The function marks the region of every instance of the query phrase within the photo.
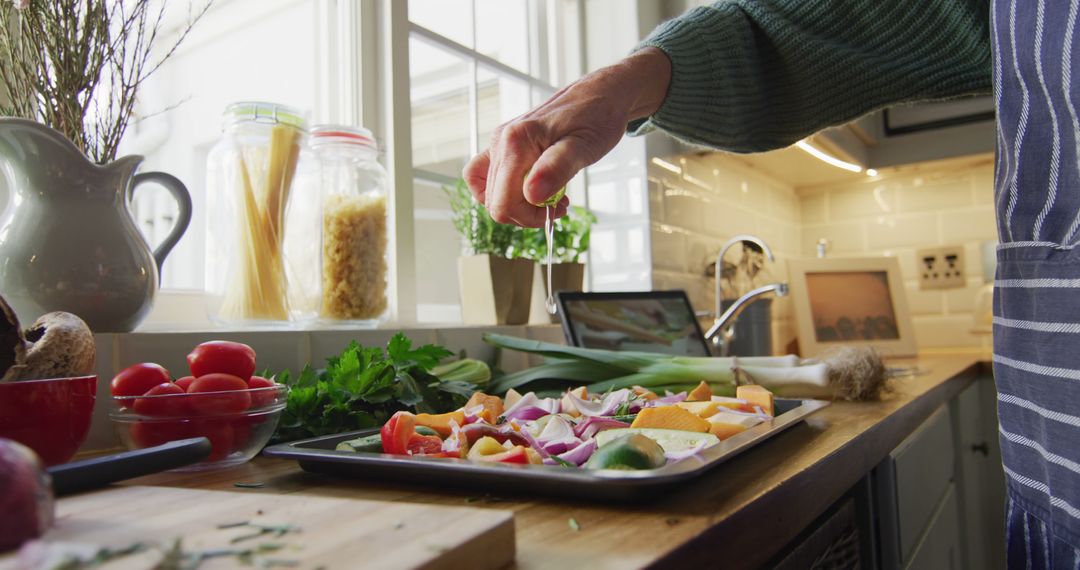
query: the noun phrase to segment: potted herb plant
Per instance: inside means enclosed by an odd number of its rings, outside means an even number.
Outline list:
[[[495,222],[484,206],[476,201],[463,180],[459,180],[453,188],[444,187],[453,213],[452,223],[462,237],[466,251],[459,259],[459,279],[463,320],[465,324],[493,325],[512,324],[524,324],[528,322],[535,264],[531,259],[525,258],[525,230],[519,227]]]
[[[589,248],[592,225],[597,221],[596,216],[583,207],[571,206],[565,216],[555,220],[553,229],[552,250],[551,287],[554,292],[563,291],[582,291],[584,282],[584,264],[582,258]],[[548,292],[547,274],[548,252],[543,228],[523,230],[523,256],[537,262],[541,285],[535,288],[537,295],[547,296]],[[557,317],[551,316],[551,321],[556,323]]]

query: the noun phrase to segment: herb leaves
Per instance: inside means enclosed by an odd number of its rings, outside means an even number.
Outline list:
[[[476,388],[470,383],[454,381],[443,382],[428,372],[441,360],[453,354],[439,345],[424,345],[413,349],[411,340],[399,332],[388,343],[385,351],[379,347],[364,347],[354,341],[339,355],[328,359],[325,369],[317,370],[308,365],[294,378],[287,370],[277,375],[277,381],[289,385],[290,391],[276,437],[280,442],[380,426],[397,410],[433,413],[449,411],[461,407]]]

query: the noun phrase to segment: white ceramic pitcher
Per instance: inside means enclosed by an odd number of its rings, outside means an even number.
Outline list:
[[[29,323],[48,311],[64,310],[82,317],[94,332],[121,332],[133,330],[148,313],[157,289],[162,262],[191,222],[191,200],[186,188],[177,178],[162,172],[135,173],[143,157],[129,155],[102,167],[91,162],[66,137],[45,125],[24,119],[0,118],[0,183],[7,184],[9,200],[0,231],[0,292],[14,309],[22,322]],[[130,203],[136,187],[150,181],[167,189],[179,204],[179,214],[170,235],[152,252],[131,216]]]

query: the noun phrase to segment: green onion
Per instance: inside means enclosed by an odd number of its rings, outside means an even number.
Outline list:
[[[465,382],[478,387],[486,386],[491,378],[491,370],[485,362],[468,358],[465,358],[435,367],[429,372],[444,382],[456,381]]]
[[[802,361],[794,355],[775,357],[693,357],[629,351],[625,352],[565,346],[495,334],[484,334],[484,341],[493,346],[545,356],[549,360],[540,366],[498,378],[490,384],[490,392],[500,394],[512,388],[519,390],[529,385],[542,389],[551,387],[552,380],[585,384],[592,393],[641,386],[656,391],[687,391],[704,380],[716,395],[733,395],[738,384],[760,384],[779,396],[832,397],[855,400],[875,399],[885,384],[884,368],[877,352],[863,348],[848,348],[838,351],[823,361]]]

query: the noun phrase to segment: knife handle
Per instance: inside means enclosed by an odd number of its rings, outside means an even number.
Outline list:
[[[98,488],[115,482],[189,465],[207,458],[211,452],[211,442],[204,436],[165,443],[161,445],[78,461],[51,467],[47,469],[52,478],[53,489],[55,496],[62,496]]]

